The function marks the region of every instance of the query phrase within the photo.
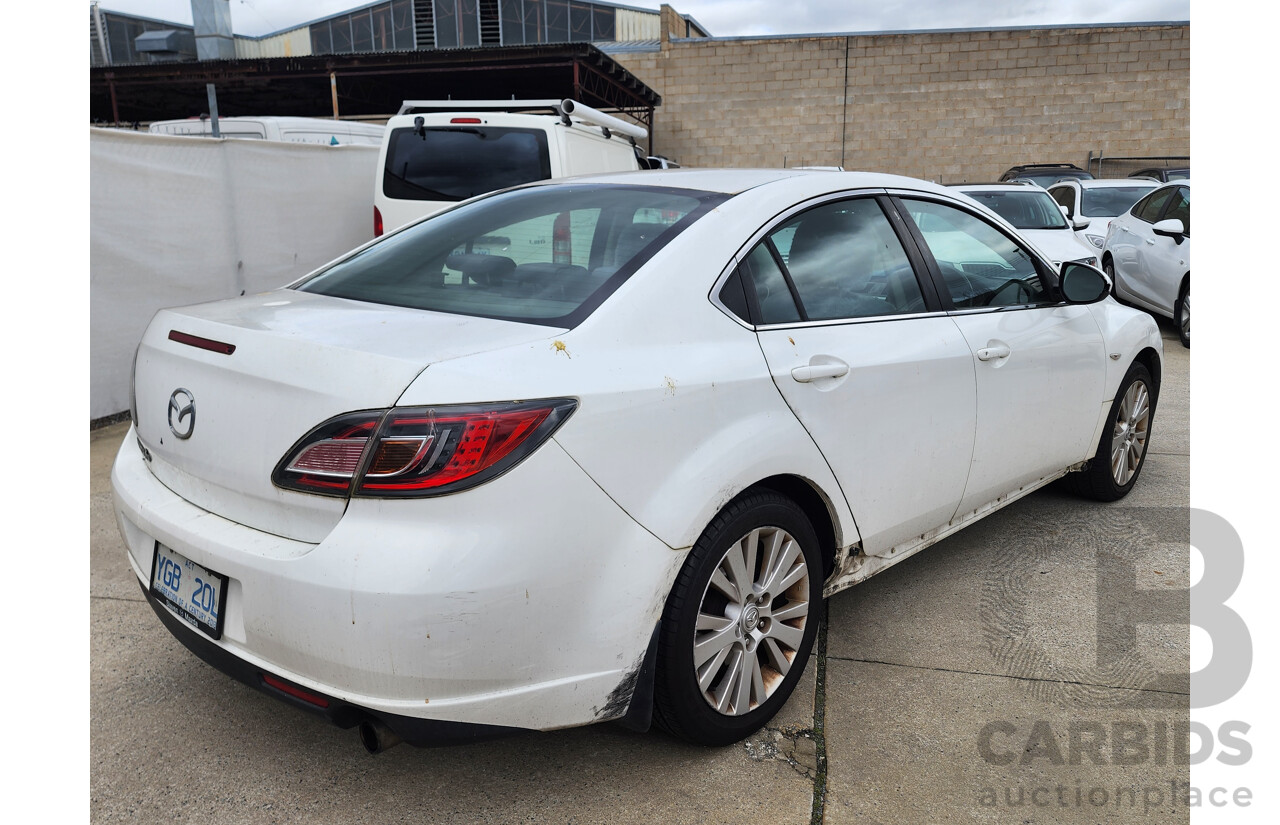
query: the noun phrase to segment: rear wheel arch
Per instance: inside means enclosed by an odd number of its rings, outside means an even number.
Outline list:
[[[820,544],[824,567],[823,574],[824,578],[832,573],[839,543],[843,533],[838,527],[832,504],[825,494],[814,486],[810,481],[794,475],[777,475],[762,480],[746,488],[738,495],[745,495],[757,489],[771,490],[792,500],[803,510],[814,530]]]

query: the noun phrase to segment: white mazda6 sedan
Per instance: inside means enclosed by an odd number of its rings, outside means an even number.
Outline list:
[[[1060,477],[1090,498],[1114,501],[1134,487],[1147,451],[1161,374],[1162,342],[1151,317],[1113,302],[1101,271],[1069,261],[1058,272],[1001,219],[937,185],[892,175],[788,170],[668,170],[535,184],[479,197],[365,245],[282,290],[157,313],[136,352],[133,428],[112,472],[116,511],[134,573],[161,622],[202,660],[257,689],[358,731],[373,753],[400,741],[426,745],[615,720],[711,745],[734,742],[759,729],[786,701],[810,657],[825,597],[859,582]]]

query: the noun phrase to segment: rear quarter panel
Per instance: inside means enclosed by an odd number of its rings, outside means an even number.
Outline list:
[[[579,327],[529,345],[433,364],[407,389],[399,404],[436,404],[567,396],[579,399],[579,407],[554,438],[599,486],[645,528],[675,549],[690,546],[719,509],[748,486],[775,474],[791,474],[807,480],[828,502],[840,548],[858,541],[856,526],[827,463],[774,386],[754,333],[713,307],[707,294],[742,242],[759,224],[753,214],[726,215],[716,210],[661,250]]]

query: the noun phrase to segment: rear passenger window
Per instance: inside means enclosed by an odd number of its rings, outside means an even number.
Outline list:
[[[743,267],[755,288],[764,325],[799,320],[830,320],[884,316],[925,311],[925,303],[912,266],[884,212],[876,201],[868,198],[829,203],[797,215],[779,227],[751,252]],[[799,299],[798,307],[792,295],[792,286]]]
[[[766,325],[799,321],[801,317],[792,296],[785,275],[775,259],[767,241],[757,246],[745,260],[742,268],[754,286],[761,313],[761,323]]]

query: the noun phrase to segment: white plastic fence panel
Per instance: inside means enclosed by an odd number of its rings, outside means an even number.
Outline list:
[[[372,238],[373,187],[379,147],[351,145],[334,146],[157,135],[93,128],[90,136],[91,420],[128,410],[129,372],[134,349],[150,319],[158,309],[270,290],[290,282]]]

